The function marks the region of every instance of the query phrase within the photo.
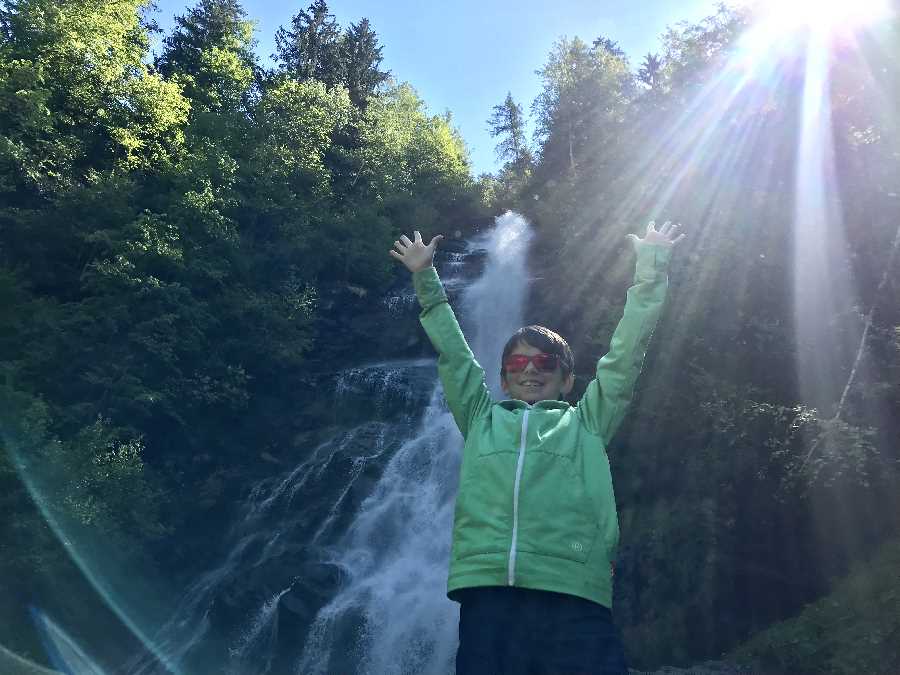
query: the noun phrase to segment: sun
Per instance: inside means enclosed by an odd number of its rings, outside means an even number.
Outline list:
[[[765,20],[774,30],[789,30],[806,27],[828,30],[851,29],[866,26],[885,18],[891,14],[890,0],[759,0],[757,6]]]

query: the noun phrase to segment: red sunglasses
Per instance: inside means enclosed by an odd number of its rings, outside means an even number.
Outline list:
[[[506,372],[519,372],[525,370],[529,362],[533,363],[537,370],[543,372],[553,372],[559,364],[559,356],[555,354],[539,353],[532,356],[517,354],[510,355],[504,360],[503,365]]]

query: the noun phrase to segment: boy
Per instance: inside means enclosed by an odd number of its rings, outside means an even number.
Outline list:
[[[447,595],[460,603],[459,646],[456,659],[456,675],[555,675],[580,673],[628,675],[623,649],[612,623],[612,568],[619,536],[614,494],[606,448],[622,420],[664,300],[667,284],[666,270],[672,247],[686,235],[673,238],[678,227],[667,223],[658,232],[651,221],[644,239],[628,234],[637,251],[635,283],[628,291],[624,314],[612,338],[609,353],[598,362],[596,375],[575,407],[561,400],[574,387],[573,354],[563,338],[544,327],[531,326],[518,330],[503,349],[500,384],[510,400],[494,402],[485,384],[484,373],[465,341],[432,262],[440,234],[426,246],[417,230],[413,241],[403,235],[390,253],[410,270],[422,309],[420,320],[439,356],[438,367],[448,405],[465,441],[455,513]]]

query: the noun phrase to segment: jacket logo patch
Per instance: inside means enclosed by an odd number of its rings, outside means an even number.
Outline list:
[[[583,547],[581,543],[576,541],[571,543],[571,547],[574,552],[579,553],[583,551]]]

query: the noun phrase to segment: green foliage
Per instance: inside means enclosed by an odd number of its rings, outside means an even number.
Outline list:
[[[53,1],[23,0],[14,4],[8,18],[11,39],[3,45],[4,57],[0,63],[0,110],[5,111],[0,126],[0,163],[19,179],[9,187],[41,193],[64,188],[85,177],[90,169],[99,165],[129,169],[156,170],[182,143],[181,129],[188,107],[175,85],[149,73],[141,60],[149,43],[138,16],[141,0],[111,3],[98,3],[82,0]]]
[[[300,80],[316,79],[331,87],[343,81],[343,64],[341,60],[340,33],[339,27],[324,0],[314,0],[307,10],[300,10],[292,19],[290,29],[282,27],[277,31],[275,37],[277,57],[281,70]]]
[[[409,85],[401,85],[391,89],[383,96],[374,101],[365,112],[360,124],[361,156],[361,166],[370,178],[377,195],[383,199],[388,195],[406,190],[414,180],[410,159],[416,152],[416,141],[428,121],[422,113],[423,102]]]
[[[330,186],[330,176],[324,161],[326,151],[330,148],[333,134],[349,122],[350,100],[346,90],[339,88],[327,89],[324,83],[315,81],[300,82],[293,80],[286,80],[270,88],[260,103],[256,116],[262,140],[256,160],[260,167],[267,166],[276,179],[282,180],[302,194],[316,198],[328,193]]]
[[[495,211],[504,211],[515,206],[521,197],[531,177],[534,161],[531,151],[525,138],[525,124],[521,108],[512,98],[509,92],[503,103],[494,107],[492,117],[487,121],[492,137],[502,137],[496,148],[498,160],[505,162],[493,186],[489,201]]]
[[[515,103],[509,91],[503,103],[494,107],[492,116],[488,121],[489,129],[493,137],[501,136],[502,138],[496,149],[498,159],[503,162],[508,161],[514,165],[523,167],[529,165],[532,160],[525,136],[524,125],[521,106]]]
[[[370,97],[374,95],[389,78],[389,73],[380,69],[382,47],[378,43],[377,35],[366,18],[352,24],[342,33],[325,0],[316,0],[305,10],[301,10],[293,16],[289,28],[281,27],[275,34],[276,54],[272,56],[278,60],[278,72],[300,81],[317,80],[329,87],[344,86],[348,91],[351,100],[356,107],[364,109]]]
[[[636,82],[623,55],[600,38],[592,48],[577,37],[570,40],[562,39],[556,43],[545,65],[538,71],[544,87],[532,106],[535,123],[536,162],[527,185],[519,192],[523,197],[522,210],[539,224],[545,222],[569,223],[572,227],[579,219],[578,210],[598,198],[598,188],[608,177],[620,175],[621,161],[619,140],[625,132],[628,106],[636,91]],[[570,241],[563,237],[558,241]]]
[[[540,167],[537,175],[546,180],[551,175],[575,174],[582,162],[592,163],[601,146],[610,141],[624,120],[626,105],[633,92],[633,78],[622,52],[608,49],[602,41],[590,48],[577,37],[571,40],[563,39],[556,43],[548,61],[538,73],[543,80],[543,90],[534,103],[533,110],[536,117],[536,139],[540,145]]]
[[[54,533],[33,502],[19,476],[21,464],[15,453],[21,452],[22,439],[32,439],[39,447],[48,437],[48,417],[45,405],[34,399],[16,391],[7,384],[0,387],[3,405],[0,420],[0,498],[4,512],[16,517],[4,519],[3,526],[4,555],[0,557],[0,568],[4,572],[0,577],[6,587],[11,579],[26,579],[31,575],[52,573],[62,562],[62,551],[54,545]],[[8,597],[8,588],[3,596]]]
[[[897,468],[883,462],[875,444],[876,429],[869,427],[860,427],[834,418],[821,418],[816,410],[801,405],[787,406],[753,400],[753,392],[739,393],[735,389],[725,394],[722,382],[717,382],[714,397],[702,400],[698,406],[705,419],[708,432],[720,437],[728,449],[746,453],[755,445],[760,446],[756,461],[756,477],[761,480],[773,480],[779,482],[771,497],[783,504],[806,498],[820,489],[832,489],[839,485],[845,488],[864,489],[870,487],[871,476],[876,473],[883,480],[891,481],[897,478]],[[705,389],[716,379],[706,374],[696,382]]]
[[[649,53],[645,56],[638,72],[638,79],[644,84],[651,89],[658,87],[661,79],[662,62],[657,54]]]
[[[392,88],[370,102],[359,125],[359,136],[362,146],[358,153],[361,176],[366,178],[371,190],[371,198],[383,203],[398,232],[420,229],[424,233],[435,233],[442,212],[464,197],[472,188],[467,152],[461,139],[447,118],[426,115],[422,101],[409,85],[404,84]]]
[[[801,411],[790,425],[789,437],[783,441],[771,439],[766,445],[772,449],[772,461],[778,464],[778,473],[782,478],[785,493],[802,494],[815,487],[832,488],[839,482],[849,482],[864,488],[869,487],[871,473],[876,470],[885,478],[884,471],[892,472],[892,468],[880,466],[878,449],[875,445],[876,429],[872,427],[861,427],[847,423],[839,419],[816,419],[811,411]],[[811,439],[808,435],[803,444],[791,444],[798,439],[796,434],[812,431],[805,427],[815,424]]]
[[[16,595],[40,603],[42,580],[58,577],[68,554],[47,518],[94,540],[103,539],[175,567],[207,549],[185,498],[200,493],[202,509],[226,509],[242,485],[231,478],[256,469],[254,448],[289,447],[295,430],[289,422],[318,401],[304,385],[312,373],[335,368],[328,356],[348,349],[332,331],[343,308],[332,300],[349,286],[362,297],[394,281],[395,267],[387,252],[400,230],[445,230],[482,211],[463,143],[448,116],[431,116],[409,84],[382,91],[381,46],[365,18],[335,37],[335,63],[300,78],[288,71],[263,77],[253,52],[253,27],[237,0],[201,0],[177,21],[152,69],[146,65],[149,43],[141,0],[105,3],[88,0],[5,0],[0,11],[0,238],[0,484],[5,519],[0,578],[17,580]]]
[[[52,433],[50,413],[46,403],[3,385],[0,389],[3,414],[0,424],[2,431],[2,458],[0,462],[0,480],[6,488],[4,500],[14,513],[24,512],[26,522],[11,522],[5,540],[17,543],[20,547],[14,557],[2,559],[2,564],[24,573],[29,563],[41,558],[50,538],[49,522],[57,533],[65,532],[72,536],[83,529],[119,545],[138,545],[161,538],[168,531],[159,518],[163,494],[156,480],[149,476],[142,459],[143,442],[112,427],[108,421],[101,418],[80,430],[69,440],[61,440]],[[59,564],[59,559],[50,558],[46,562],[50,567]],[[41,510],[40,517],[34,512],[29,499]],[[42,574],[53,574],[42,565],[37,571]],[[22,488],[23,482],[28,488],[28,494]]]
[[[891,531],[898,464],[878,450],[874,430],[819,416],[810,407],[763,402],[764,391],[742,380],[735,382],[690,364],[680,365],[693,373],[689,380],[667,391],[664,370],[650,370],[650,391],[642,397],[626,432],[627,455],[616,461],[617,449],[612,448],[618,501],[625,506],[620,513],[624,546],[619,568],[622,577],[631,580],[618,604],[625,638],[643,669],[713,657],[709,644],[731,645],[749,631],[826,592],[834,576],[843,574],[847,561],[858,557]],[[887,507],[886,517],[871,517]]]
[[[161,495],[153,491],[144,479],[144,467],[142,459],[143,443],[140,439],[123,438],[110,428],[109,421],[99,417],[94,424],[81,430],[68,445],[57,454],[42,458],[42,463],[64,473],[71,481],[64,493],[56,497],[72,518],[83,525],[95,526],[106,534],[113,532],[136,532],[142,537],[163,535],[165,531],[154,517]]]
[[[183,87],[184,93],[198,111],[212,111],[223,112],[239,110],[247,105],[257,69],[254,53],[253,22],[246,19],[246,15],[238,0],[201,0],[184,16],[176,17],[174,32],[165,38],[163,51],[156,60],[155,66],[164,77],[172,79]]]
[[[120,160],[116,168],[122,171],[136,171],[161,172],[180,155],[184,142],[184,127],[191,105],[181,94],[175,82],[166,82],[158,76],[145,73],[142,77],[129,80],[122,92],[128,103],[108,112],[113,123],[109,134],[119,149]],[[102,117],[106,117],[106,113],[98,112]]]
[[[380,71],[383,47],[378,44],[377,36],[365,17],[355,24],[351,24],[345,31],[341,44],[341,54],[344,65],[344,83],[348,89],[351,100],[356,106],[364,108],[369,98],[375,94],[389,79],[390,71]]]
[[[832,592],[819,600],[804,607],[797,616],[772,625],[732,651],[729,657],[739,662],[751,662],[764,669],[806,675],[853,675],[862,672],[878,675],[888,675],[896,672],[896,664],[900,663],[900,579],[897,572],[900,567],[900,543],[895,540],[886,543],[872,559],[858,563],[847,577],[836,585]]]

